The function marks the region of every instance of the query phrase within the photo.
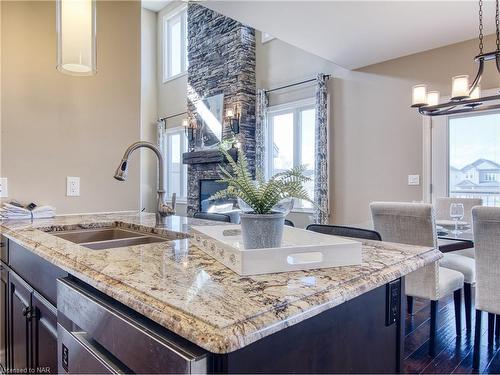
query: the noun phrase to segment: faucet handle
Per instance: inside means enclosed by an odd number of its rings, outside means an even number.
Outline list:
[[[172,195],[171,206],[173,210],[175,210],[176,204],[176,194],[175,191]]]

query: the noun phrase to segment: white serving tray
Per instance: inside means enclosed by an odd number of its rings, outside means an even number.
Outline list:
[[[240,275],[252,275],[283,272],[312,269],[354,265],[360,265],[362,261],[362,243],[342,237],[327,235],[301,229],[285,226],[283,236],[282,246],[278,248],[252,249],[244,249],[243,244],[240,225],[216,225],[212,226],[193,226],[193,240],[198,247],[229,268]]]

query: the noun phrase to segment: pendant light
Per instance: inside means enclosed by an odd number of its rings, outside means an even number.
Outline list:
[[[60,72],[71,75],[80,76],[87,76],[96,74],[96,0],[56,0],[57,40],[57,68]]]
[[[480,83],[484,70],[484,64],[491,61],[495,62],[497,71],[500,75],[500,31],[499,0],[496,0],[496,12],[495,16],[496,32],[496,49],[492,52],[483,53],[483,1],[479,0],[479,54],[474,58],[478,65],[477,73],[471,84],[469,84],[469,75],[464,75],[454,76],[452,79],[452,90],[451,99],[445,103],[439,103],[439,93],[431,91],[427,92],[427,85],[417,85],[412,88],[412,107],[417,108],[422,115],[432,116],[447,115],[477,111],[478,110],[495,109],[500,108],[500,95],[492,95],[481,98]],[[491,104],[483,105],[486,102]]]

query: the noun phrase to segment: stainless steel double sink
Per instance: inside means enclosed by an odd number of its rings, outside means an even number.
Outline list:
[[[175,240],[180,238],[176,236],[161,235],[142,232],[128,229],[113,227],[109,228],[87,229],[80,229],[57,232],[50,233],[57,237],[61,238],[90,249],[97,250],[123,247],[164,242]]]

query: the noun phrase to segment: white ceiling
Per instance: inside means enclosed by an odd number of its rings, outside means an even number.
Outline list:
[[[168,3],[172,1],[173,0],[142,0],[141,3],[143,8],[156,12],[157,12],[164,8]]]
[[[332,1],[222,1],[208,0],[203,5],[255,28],[268,33],[288,43],[320,56],[348,69],[353,69],[411,54],[475,38],[478,33],[478,5],[477,1]],[[494,33],[495,2],[486,0],[484,7],[485,29],[486,33]]]

